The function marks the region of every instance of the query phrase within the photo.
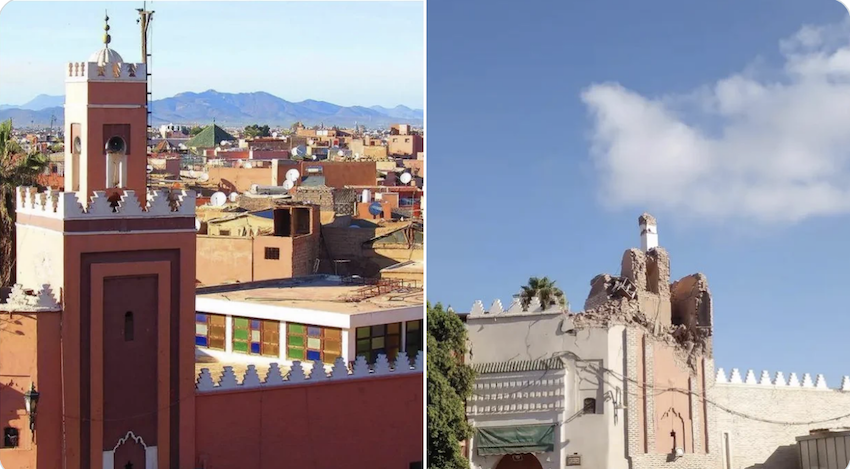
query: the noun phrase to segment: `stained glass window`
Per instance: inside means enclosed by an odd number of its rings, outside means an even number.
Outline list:
[[[410,321],[406,322],[406,352],[409,359],[413,362],[418,352],[422,350],[423,337],[422,324],[421,319],[416,321]]]
[[[390,324],[356,328],[356,356],[364,356],[369,363],[374,363],[380,354],[385,354],[390,362],[394,361],[400,349],[400,335],[401,323],[394,323]]]
[[[278,357],[280,348],[280,336],[279,329],[281,324],[277,321],[233,317],[233,352],[273,357]]]
[[[219,350],[225,350],[225,340],[226,316],[220,315],[196,313],[196,346]]]
[[[287,323],[287,358],[291,360],[308,361],[320,360],[326,363],[333,363],[338,357],[342,356],[342,330],[340,329],[306,325],[294,323]]]

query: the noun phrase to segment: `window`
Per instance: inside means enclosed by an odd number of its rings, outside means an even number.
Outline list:
[[[19,434],[18,429],[11,427],[5,427],[4,430],[4,435],[3,448],[13,448],[18,447],[18,440]]]
[[[340,329],[289,323],[287,327],[287,359],[292,360],[306,360],[310,361],[319,360],[325,363],[333,363],[338,357],[342,356],[342,330]]]
[[[233,317],[233,352],[274,357],[279,357],[280,343],[280,323],[277,321],[242,318]]]
[[[356,331],[357,342],[356,347],[356,355],[365,357],[368,363],[374,363],[380,354],[386,355],[389,361],[395,360],[400,348],[400,329],[401,323],[392,323],[394,324],[379,325],[357,328]]]
[[[125,313],[124,322],[124,337],[125,341],[134,341],[134,325],[133,312],[129,311]]]
[[[423,334],[422,327],[422,320],[410,321],[406,322],[406,352],[409,359],[413,362],[418,352],[422,350]]]
[[[265,250],[265,259],[268,260],[279,260],[280,258],[280,249],[275,247],[266,247]]]
[[[220,236],[230,236],[230,230],[225,230],[223,229],[219,231]]]
[[[198,313],[196,315],[196,335],[195,344],[198,346],[218,350],[225,350],[226,317],[222,315],[217,315]]]
[[[592,398],[585,398],[583,402],[583,413],[588,414],[596,414],[596,399]]]

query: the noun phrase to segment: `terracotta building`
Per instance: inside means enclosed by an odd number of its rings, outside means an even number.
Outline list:
[[[423,460],[423,356],[409,357],[399,351],[393,361],[379,353],[372,365],[364,357],[345,362],[340,356],[329,369],[295,359],[286,373],[273,363],[261,378],[253,365],[239,382],[230,367],[214,378],[208,370],[196,374],[196,342],[201,328],[196,315],[196,260],[195,193],[181,190],[146,190],[146,65],[127,62],[110,47],[107,33],[104,47],[84,62],[71,62],[63,67],[66,81],[65,129],[66,145],[65,192],[17,188],[17,284],[0,305],[0,427],[3,432],[0,461],[5,468],[70,469],[156,468],[215,469],[288,466],[320,469],[331,467],[408,467]],[[270,342],[265,330],[249,330],[247,339]],[[234,323],[234,337],[245,332],[241,321]],[[414,318],[385,318],[386,324]],[[363,427],[382,428],[381,432],[362,432]],[[309,329],[303,331],[306,342],[314,338]]]

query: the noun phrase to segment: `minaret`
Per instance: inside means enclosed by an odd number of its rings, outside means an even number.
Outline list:
[[[639,221],[641,242],[641,250],[646,252],[655,248],[658,247],[658,236],[656,219],[652,215],[645,213],[639,217]]]
[[[126,63],[118,52],[110,48],[111,41],[109,19],[107,15],[104,20],[103,48],[93,53],[86,62],[68,64],[66,76],[65,133],[66,161],[71,163],[66,166],[66,190],[77,192],[86,196],[97,190],[105,190],[111,194],[128,188],[143,194],[146,188],[146,133],[147,119],[146,70],[144,63]]]
[[[66,192],[37,193],[35,188],[18,187],[16,204],[17,300],[0,308],[17,311],[24,331],[0,328],[0,375],[16,375],[14,388],[25,392],[32,384],[40,394],[39,411],[33,434],[21,427],[26,442],[4,466],[71,469],[160,468],[194,468],[194,308],[196,255],[195,198],[193,191],[146,191],[146,73],[144,63],[126,63],[112,47],[107,16],[103,44],[86,62],[72,62],[63,67],[66,80],[66,161],[72,162],[66,171]],[[26,416],[21,397],[0,392],[0,408]],[[21,292],[40,292],[37,298]]]

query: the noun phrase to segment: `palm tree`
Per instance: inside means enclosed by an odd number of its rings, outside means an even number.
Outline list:
[[[563,291],[555,286],[555,281],[551,280],[546,277],[541,278],[535,277],[531,277],[527,285],[521,287],[520,300],[522,306],[524,310],[528,309],[534,297],[538,298],[544,311],[551,306],[557,305],[568,310],[568,303]]]
[[[36,186],[38,175],[42,173],[48,164],[48,159],[45,155],[38,153],[23,154],[21,147],[12,138],[12,120],[0,122],[0,286],[9,286],[15,281],[15,212],[16,196],[15,191],[18,186]]]

